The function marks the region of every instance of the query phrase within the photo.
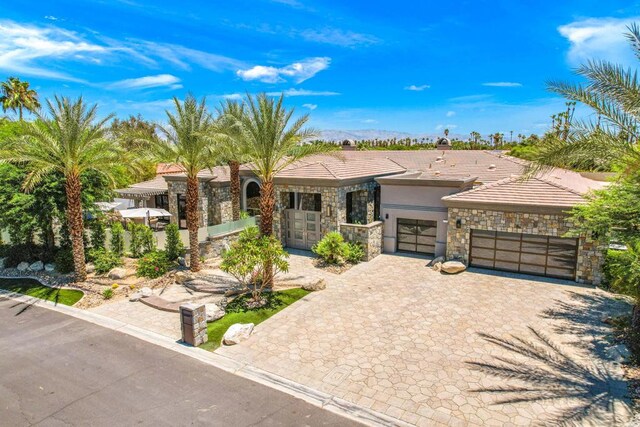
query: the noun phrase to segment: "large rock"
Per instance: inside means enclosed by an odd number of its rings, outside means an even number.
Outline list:
[[[441,270],[443,263],[441,262],[437,262],[431,266],[432,270],[437,271],[435,272],[441,271]]]
[[[444,263],[445,262],[445,258],[442,256],[438,256],[431,260],[427,266],[433,268],[435,265]]]
[[[30,264],[26,262],[22,262],[18,264],[17,269],[18,271],[23,272],[27,271],[30,265]]]
[[[122,268],[115,268],[108,272],[108,278],[118,280],[124,279],[127,275],[127,273],[126,269]]]
[[[234,345],[239,343],[249,338],[252,332],[255,325],[253,323],[245,324],[237,323],[230,326],[223,336],[223,344],[228,345]]]
[[[50,273],[55,272],[55,265],[51,263],[48,263],[44,265],[44,269],[45,271]]]
[[[147,287],[143,287],[140,292],[143,298],[149,297],[153,295],[153,292],[151,288]]]
[[[199,292],[203,292],[215,294],[224,294],[229,288],[229,284],[225,283],[216,282],[202,279],[189,280],[191,281],[184,282],[184,286],[194,291]]]
[[[324,290],[326,287],[326,283],[324,279],[321,279],[317,281],[312,283],[307,283],[303,284],[302,289],[309,291],[317,291]]]
[[[95,272],[95,268],[94,264],[90,263],[88,264],[86,264],[85,269],[87,274],[91,274]]]
[[[182,266],[186,266],[186,261],[184,257],[178,257],[178,264]]]
[[[134,292],[136,293],[132,293],[129,298],[129,301],[133,302],[137,302],[138,301],[143,297],[142,292]]]
[[[38,272],[43,270],[44,269],[44,265],[42,261],[36,261],[29,266],[29,270]]]
[[[187,271],[180,271],[175,273],[174,277],[175,283],[180,284],[182,284],[186,282],[191,281],[196,279],[195,275]]]
[[[216,304],[210,303],[206,304],[205,305],[206,322],[212,322],[220,319],[226,314],[225,310]]]
[[[444,263],[443,263],[441,267],[441,271],[442,271],[449,274],[455,274],[463,271],[467,268],[465,264],[459,261],[448,261]]]

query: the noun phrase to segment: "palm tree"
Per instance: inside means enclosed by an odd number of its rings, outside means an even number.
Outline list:
[[[83,213],[81,199],[82,186],[81,178],[84,173],[93,171],[103,176],[111,183],[115,183],[114,174],[116,167],[127,163],[125,154],[115,140],[106,137],[108,130],[106,123],[111,120],[112,114],[97,120],[97,105],[88,106],[81,97],[74,101],[64,97],[60,98],[56,96],[53,101],[47,99],[48,116],[36,111],[37,121],[25,123],[20,137],[10,140],[0,148],[0,159],[8,162],[24,164],[29,172],[23,185],[26,190],[32,189],[48,175],[56,172],[64,174],[67,205],[67,220],[71,237],[76,281],[86,280],[85,258],[83,242]]]
[[[37,92],[33,89],[29,89],[30,84],[27,82],[22,82],[18,77],[9,77],[7,81],[0,84],[0,90],[2,94],[0,97],[0,102],[5,113],[8,110],[19,111],[19,118],[21,122],[23,119],[23,108],[32,113],[33,113],[40,108]]]
[[[304,127],[310,117],[306,114],[301,116],[290,124],[294,110],[286,110],[283,105],[284,95],[280,96],[277,100],[263,93],[254,97],[247,95],[245,102],[245,113],[241,116],[236,118],[238,128],[242,135],[242,141],[252,169],[261,181],[260,202],[260,231],[262,235],[273,235],[273,220],[275,204],[275,195],[274,178],[276,174],[291,164],[309,155],[331,151],[335,149],[334,145],[326,144],[302,144],[303,141],[309,140],[317,135],[316,131]],[[265,282],[267,287],[272,286],[273,276],[271,268],[266,268]]]
[[[571,166],[578,169],[609,168],[616,165],[621,167],[627,175],[637,171],[640,164],[640,150],[638,146],[640,117],[640,84],[636,74],[637,70],[629,69],[604,61],[589,61],[577,69],[577,74],[587,79],[585,84],[574,84],[562,82],[550,82],[548,86],[551,91],[559,94],[574,102],[580,102],[594,109],[598,118],[597,122],[585,121],[573,122],[571,131],[564,132],[562,136],[545,138],[536,154],[536,164],[532,166],[530,173],[546,167],[564,167]],[[640,59],[640,28],[633,23],[628,29],[627,37],[637,58]],[[554,125],[558,116],[554,116]],[[570,115],[574,111],[569,109]]]
[[[213,121],[207,110],[204,97],[200,102],[190,93],[182,103],[174,97],[175,112],[166,111],[168,126],[158,126],[164,138],[150,140],[153,154],[159,161],[170,162],[177,165],[183,169],[187,177],[186,212],[190,251],[190,265],[191,271],[196,272],[200,270],[199,244],[198,236],[199,222],[199,186],[198,173],[204,169],[211,168],[216,164],[215,146],[204,136],[210,132]]]

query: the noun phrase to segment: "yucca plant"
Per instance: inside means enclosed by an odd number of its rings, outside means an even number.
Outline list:
[[[106,137],[107,129],[106,123],[113,117],[109,115],[101,119],[97,119],[97,105],[88,106],[81,97],[76,100],[57,96],[52,100],[46,100],[48,114],[36,112],[37,121],[25,123],[20,136],[9,140],[0,148],[0,160],[24,165],[29,172],[23,185],[26,190],[31,190],[49,175],[58,172],[64,174],[67,205],[67,218],[72,245],[75,275],[77,281],[86,280],[85,258],[83,240],[83,213],[81,199],[82,186],[81,177],[85,172],[93,171],[106,178],[110,183],[115,184],[114,169],[119,166],[128,164],[127,155],[116,141]]]

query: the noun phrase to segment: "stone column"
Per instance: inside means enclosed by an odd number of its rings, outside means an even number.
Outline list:
[[[188,303],[180,306],[180,314],[182,337],[182,341],[193,346],[200,346],[208,341],[205,305],[197,305],[192,303]]]

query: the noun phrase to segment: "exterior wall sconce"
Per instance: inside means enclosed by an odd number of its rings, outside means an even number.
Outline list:
[[[385,213],[385,219],[389,219],[389,214],[387,213]]]
[[[456,219],[456,228],[459,229],[461,228],[462,224],[462,220],[460,219]]]

